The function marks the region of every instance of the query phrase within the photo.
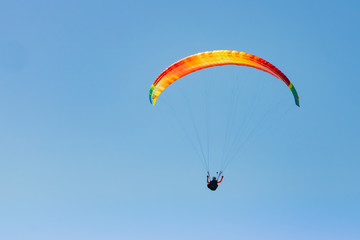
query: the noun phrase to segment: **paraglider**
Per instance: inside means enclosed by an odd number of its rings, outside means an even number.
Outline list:
[[[173,64],[167,68],[156,78],[151,87],[149,93],[150,104],[155,105],[158,98],[161,93],[174,82],[191,73],[207,68],[226,65],[235,65],[251,67],[261,70],[270,74],[281,80],[283,82],[288,86],[293,96],[295,104],[300,108],[300,102],[298,94],[295,88],[286,75],[273,65],[265,60],[254,55],[239,51],[225,50],[218,50],[214,51],[203,52],[186,57]],[[222,183],[223,177],[218,181],[222,172],[220,170],[220,174],[209,181],[210,176],[208,172],[207,178],[208,188],[214,192],[218,187],[218,183]],[[187,88],[192,88],[191,82],[187,86]]]
[[[225,176],[222,176],[220,181],[219,182],[215,176],[214,176],[210,182],[209,179],[209,174],[208,172],[207,179],[207,184],[208,182],[207,186],[210,190],[215,191],[218,187],[218,183],[221,183],[224,177]],[[220,174],[219,173],[218,178],[221,176],[221,171]]]

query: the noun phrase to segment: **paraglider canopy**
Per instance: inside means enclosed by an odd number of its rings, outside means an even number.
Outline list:
[[[219,50],[213,51],[204,52],[189,56],[171,65],[159,75],[152,85],[149,92],[150,103],[154,105],[161,92],[174,82],[179,79],[193,72],[206,68],[224,65],[237,65],[253,67],[269,73],[281,80],[289,87],[294,97],[295,104],[300,107],[299,97],[296,90],[290,81],[280,70],[270,63],[254,55],[238,51],[226,50]]]

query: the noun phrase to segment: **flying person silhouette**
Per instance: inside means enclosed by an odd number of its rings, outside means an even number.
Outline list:
[[[207,179],[207,184],[208,182],[207,186],[210,190],[215,191],[218,187],[218,183],[221,183],[223,179],[223,175],[220,180],[221,181],[217,181],[217,178],[214,176],[210,182],[209,179],[209,175],[211,174],[208,174]],[[217,176],[220,177],[221,173],[220,171],[220,174]]]

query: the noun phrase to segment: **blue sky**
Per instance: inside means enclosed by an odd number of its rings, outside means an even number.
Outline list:
[[[358,18],[360,6],[356,1],[201,1],[49,1],[1,1],[0,8],[0,238],[9,240],[22,239],[190,239],[214,238],[259,240],[304,239],[360,239],[359,136],[360,112],[356,102],[360,85],[357,68],[360,40]],[[191,54],[216,49],[238,50],[257,55],[273,63],[289,77],[300,94],[301,108],[288,111],[285,117],[268,123],[268,130],[249,143],[243,153],[241,161],[233,161],[225,174],[224,181],[216,192],[209,191],[205,184],[205,173],[196,154],[175,128],[148,101],[148,91],[155,78],[170,64]],[[277,80],[263,73],[253,70],[228,68],[230,73],[239,78]],[[175,85],[159,99],[176,99]],[[285,85],[281,85],[288,95],[290,102],[292,98]],[[209,71],[195,76],[211,76]],[[216,79],[221,72],[212,75]]]

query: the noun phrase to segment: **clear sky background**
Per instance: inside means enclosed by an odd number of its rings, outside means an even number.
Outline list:
[[[360,189],[359,132],[360,112],[358,104],[358,94],[360,85],[358,69],[360,49],[359,3],[355,1],[122,1],[11,1],[1,0],[0,5],[0,239],[12,240],[87,239],[128,240],[210,239],[279,240],[360,239]],[[148,102],[148,91],[155,78],[168,66],[179,59],[198,52],[217,49],[239,50],[257,55],[271,62],[287,74],[299,92],[302,106],[288,113],[282,124],[272,123],[274,127],[249,145],[242,161],[234,161],[229,167],[222,184],[216,192],[209,191],[205,184],[205,173],[197,157],[177,134],[171,134],[172,127]],[[241,68],[248,78],[264,77],[280,84],[272,76]],[[291,100],[291,94],[285,85],[281,85]]]

